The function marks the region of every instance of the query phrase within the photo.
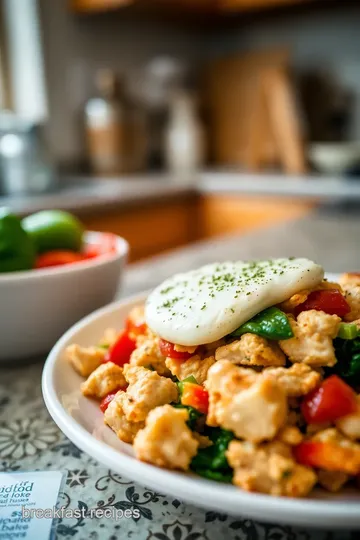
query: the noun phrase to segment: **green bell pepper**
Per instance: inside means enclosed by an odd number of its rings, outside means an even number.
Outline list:
[[[252,333],[273,340],[285,340],[293,337],[293,332],[287,316],[286,314],[276,307],[271,307],[261,312],[251,319],[242,325],[236,330],[229,335],[237,337],[247,333]]]
[[[0,211],[0,273],[27,270],[33,268],[35,260],[35,248],[31,239],[23,229],[20,220],[16,216],[3,207]]]
[[[352,340],[359,336],[359,331],[356,325],[351,323],[340,323],[338,332],[337,337],[346,340]]]

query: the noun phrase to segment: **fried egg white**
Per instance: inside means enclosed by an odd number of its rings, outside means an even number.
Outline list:
[[[177,344],[192,346],[213,342],[232,332],[259,312],[285,300],[301,290],[314,287],[320,283],[325,275],[322,267],[310,260],[303,258],[284,259],[247,262],[240,261],[234,262],[213,263],[189,272],[175,275],[164,282],[149,295],[145,308],[145,318],[150,329],[164,339]]]

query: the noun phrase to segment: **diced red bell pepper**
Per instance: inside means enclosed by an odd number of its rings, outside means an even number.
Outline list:
[[[136,342],[132,339],[130,337],[126,331],[123,331],[117,340],[109,349],[106,354],[104,358],[104,363],[109,362],[109,361],[121,367],[125,364],[129,362],[131,354],[135,350],[136,346]]]
[[[315,423],[332,422],[337,419],[357,411],[357,402],[356,395],[352,388],[344,382],[341,378],[336,375],[332,375],[324,380],[320,386],[305,396],[301,405],[301,411],[307,423]]]
[[[98,244],[93,243],[87,244],[84,249],[84,257],[89,259],[97,257],[102,255],[114,253],[116,252],[116,235],[109,233],[101,233],[101,240]]]
[[[330,471],[340,471],[354,475],[360,473],[360,451],[354,448],[344,447],[334,442],[313,441],[309,440],[301,443],[293,449],[294,456],[297,462],[303,465],[324,469]]]
[[[68,250],[52,250],[54,251],[49,251],[38,256],[35,263],[35,268],[40,269],[50,267],[58,266],[80,262],[86,260],[83,254],[75,252]]]
[[[174,347],[176,346],[174,344],[163,339],[159,339],[159,346],[161,354],[166,357],[169,357],[181,360],[186,360],[193,356],[195,353],[194,351],[193,353],[176,351]]]
[[[192,383],[185,382],[183,385],[183,389],[181,399],[181,403],[184,405],[190,406],[196,409],[203,414],[207,414],[209,406],[209,396],[207,390],[203,386]]]
[[[301,304],[297,306],[294,312],[296,316],[302,311],[313,310],[322,311],[328,314],[342,317],[349,313],[351,309],[344,297],[338,289],[327,289],[325,290],[319,290],[311,292],[305,301]]]
[[[122,390],[125,391],[127,387],[128,386],[122,386],[124,387],[119,387],[117,390],[106,395],[101,401],[99,406],[102,412],[105,412],[109,405],[116,395],[118,391]]]
[[[102,412],[105,413],[106,410],[111,402],[114,398],[117,392],[112,392],[114,393],[109,393],[108,395],[104,397],[100,403],[100,406],[99,406]]]

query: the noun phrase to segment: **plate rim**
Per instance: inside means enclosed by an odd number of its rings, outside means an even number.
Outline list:
[[[52,418],[63,433],[84,452],[93,457],[101,464],[136,482],[199,507],[228,513],[233,516],[241,516],[261,521],[271,522],[280,518],[276,514],[281,514],[280,523],[313,527],[360,528],[360,501],[340,501],[275,497],[264,494],[252,493],[208,480],[194,476],[159,468],[153,465],[139,461],[123,453],[95,437],[73,418],[63,406],[57,394],[54,375],[55,366],[61,360],[60,355],[65,345],[78,331],[91,324],[103,316],[135,303],[144,301],[149,292],[148,290],[138,294],[125,297],[96,311],[77,322],[59,339],[50,352],[44,366],[42,376],[42,391],[45,404]],[[220,497],[222,504],[220,509],[218,503]]]

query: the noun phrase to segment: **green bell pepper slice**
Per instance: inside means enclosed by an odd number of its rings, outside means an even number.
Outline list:
[[[20,219],[3,207],[0,211],[0,273],[28,270],[34,267],[35,260],[35,247],[32,240],[22,227]]]
[[[273,340],[284,340],[292,338],[294,335],[290,324],[288,318],[284,312],[275,307],[271,307],[261,312],[251,319],[242,325],[236,330],[229,335],[237,337],[247,333],[251,333]]]
[[[337,337],[346,340],[352,340],[359,336],[360,333],[356,325],[352,323],[340,323],[338,332]]]

